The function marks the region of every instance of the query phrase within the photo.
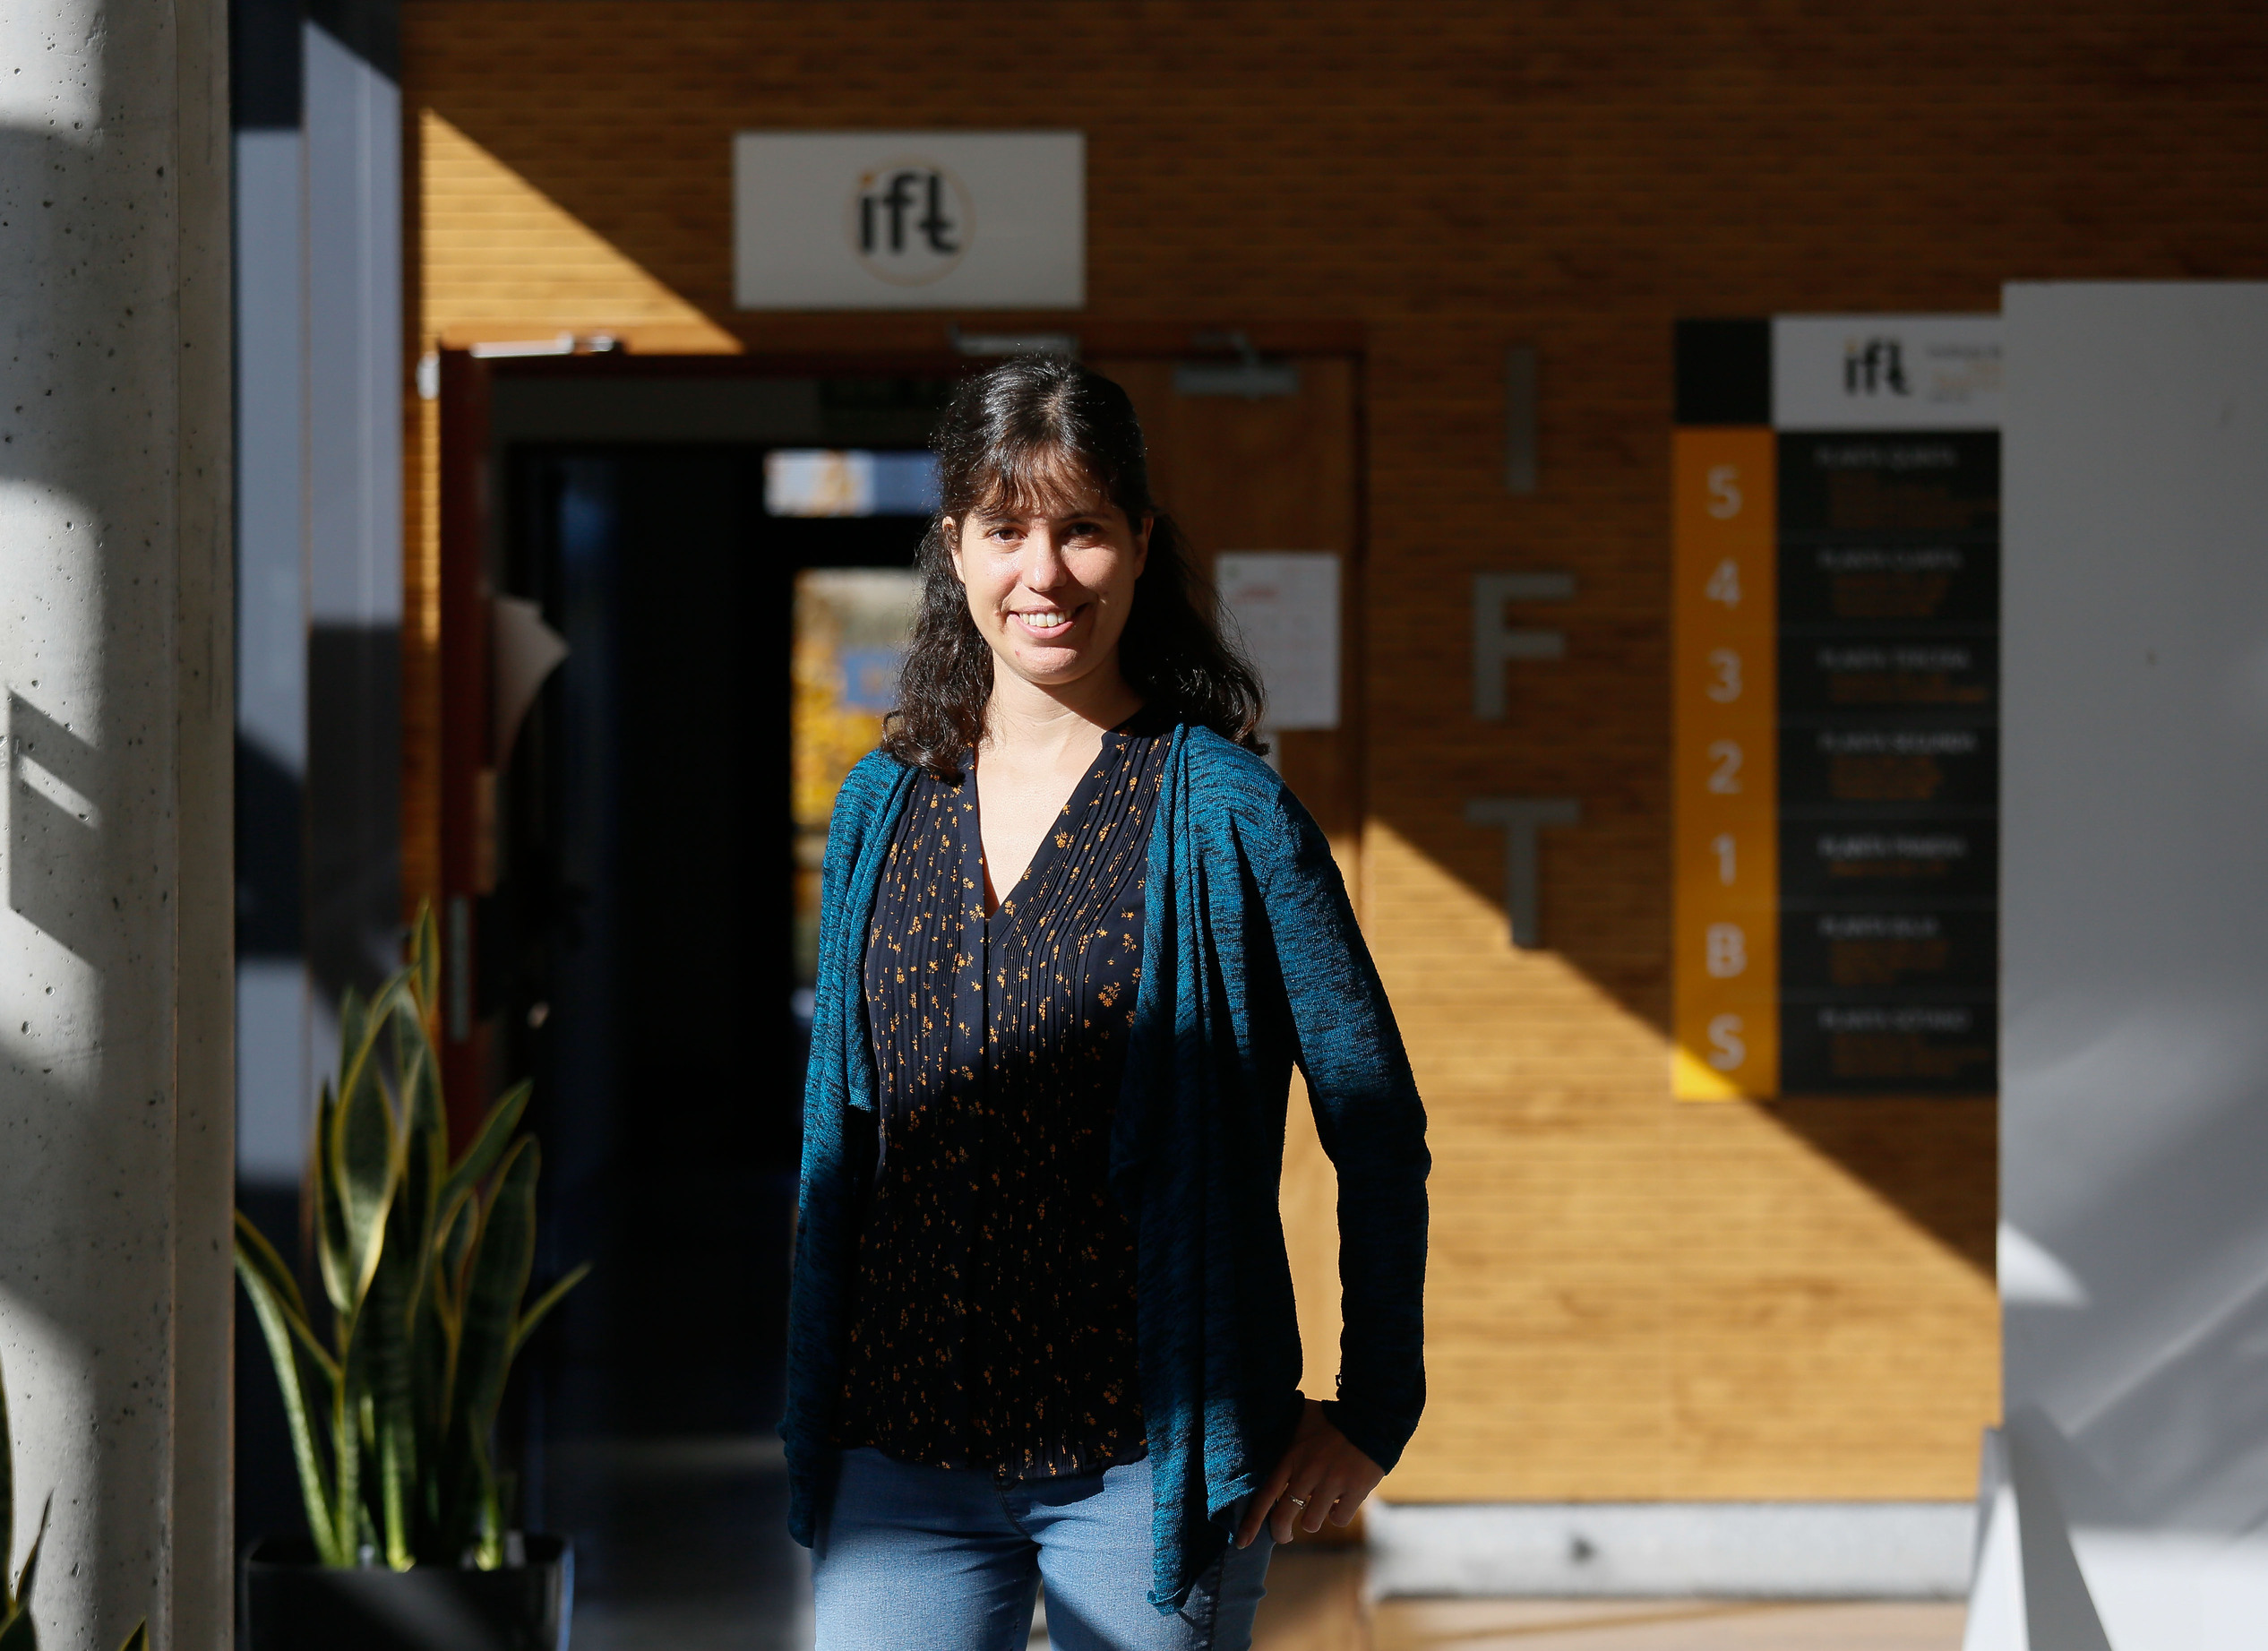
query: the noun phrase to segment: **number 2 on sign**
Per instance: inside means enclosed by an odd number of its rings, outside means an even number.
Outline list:
[[[1742,752],[1739,743],[1730,740],[1720,740],[1710,743],[1707,754],[1714,766],[1707,781],[1707,788],[1712,793],[1724,795],[1738,794],[1742,790],[1739,776],[1742,764]]]

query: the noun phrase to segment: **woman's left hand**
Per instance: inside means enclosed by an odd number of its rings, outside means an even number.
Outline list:
[[[1345,1526],[1383,1477],[1383,1470],[1327,1420],[1319,1401],[1307,1399],[1292,1443],[1270,1479],[1251,1499],[1235,1540],[1238,1549],[1250,1546],[1266,1521],[1277,1544],[1292,1544],[1297,1532],[1319,1533],[1327,1518],[1336,1526]]]

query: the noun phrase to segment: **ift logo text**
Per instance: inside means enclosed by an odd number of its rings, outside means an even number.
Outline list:
[[[966,252],[973,228],[973,212],[966,186],[949,169],[923,161],[912,160],[863,172],[853,199],[850,227],[852,245],[862,263],[880,279],[899,285],[922,285],[936,280],[957,264]]]

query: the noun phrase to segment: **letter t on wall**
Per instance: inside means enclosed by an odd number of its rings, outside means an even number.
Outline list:
[[[1505,899],[1513,946],[1523,950],[1541,948],[1539,913],[1538,833],[1542,828],[1571,826],[1580,822],[1579,803],[1570,798],[1479,798],[1467,801],[1465,816],[1469,826],[1502,828],[1506,834]]]
[[[1507,713],[1504,666],[1515,659],[1558,659],[1566,657],[1565,634],[1556,630],[1506,628],[1503,613],[1507,602],[1564,602],[1573,599],[1576,589],[1571,573],[1539,572],[1486,572],[1474,574],[1473,608],[1473,708],[1476,719],[1503,721]]]

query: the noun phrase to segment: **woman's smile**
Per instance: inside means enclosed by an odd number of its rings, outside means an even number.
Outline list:
[[[1010,610],[1010,616],[1034,636],[1043,640],[1052,641],[1061,639],[1087,605],[1080,604],[1071,609],[1058,607]]]

